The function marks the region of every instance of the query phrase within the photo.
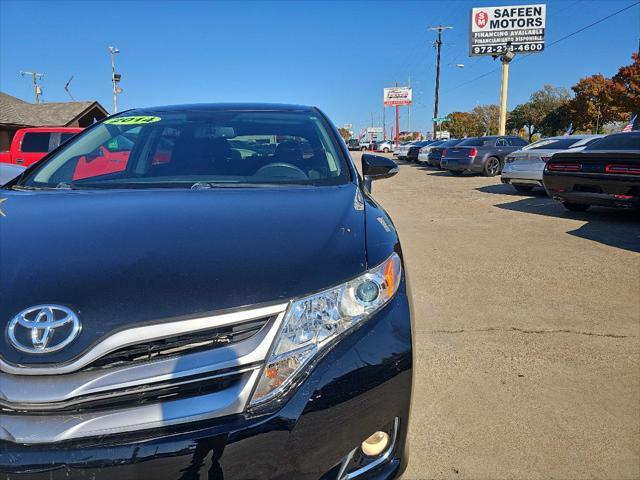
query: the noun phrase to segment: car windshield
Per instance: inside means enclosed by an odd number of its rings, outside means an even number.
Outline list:
[[[17,183],[13,188],[80,189],[111,188],[210,188],[219,186],[300,185],[333,185],[349,182],[351,173],[324,119],[314,112],[227,110],[193,110],[179,111],[131,111],[112,117],[80,134]]]
[[[566,138],[557,138],[543,139],[522,148],[522,150],[532,150],[545,149],[558,150],[569,149],[575,144],[583,141],[583,138],[574,138],[568,137]]]
[[[585,150],[591,151],[592,150],[640,150],[640,131],[633,131],[628,133],[615,134],[604,137],[586,147]]]

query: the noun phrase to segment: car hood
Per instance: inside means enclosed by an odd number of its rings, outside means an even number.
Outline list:
[[[291,298],[332,286],[360,273],[366,268],[364,217],[360,202],[355,202],[357,186],[349,184],[329,187],[259,188],[225,188],[206,190],[172,190],[31,192],[1,191],[0,242],[0,355],[12,363],[56,363],[70,360],[85,351],[92,343],[116,330],[138,324],[262,303],[285,302]],[[82,320],[82,331],[77,340],[59,352],[38,355],[22,354],[9,345],[3,330],[11,318],[23,309],[40,304],[55,304],[70,307]]]

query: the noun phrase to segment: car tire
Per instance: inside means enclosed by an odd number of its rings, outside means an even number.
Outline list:
[[[485,162],[482,173],[483,176],[487,177],[491,177],[495,176],[499,174],[501,170],[501,166],[500,161],[497,157],[489,157]]]
[[[458,176],[460,176],[464,173],[461,171],[451,170],[449,171],[451,175]]]
[[[361,151],[366,151],[367,149],[367,148],[363,146],[363,147],[360,148]]]
[[[524,193],[532,191],[534,187],[529,185],[518,185],[512,184],[513,188],[514,187],[517,192]]]
[[[389,149],[385,147],[383,150],[384,153],[389,153]]]
[[[565,208],[570,211],[575,212],[583,212],[587,211],[590,207],[590,205],[586,204],[580,204],[569,202],[562,202]]]

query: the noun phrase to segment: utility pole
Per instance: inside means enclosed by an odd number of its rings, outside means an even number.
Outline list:
[[[40,73],[33,71],[20,71],[21,76],[30,75],[32,78],[34,93],[35,99],[35,103],[38,104],[40,103],[40,97],[42,94],[42,89],[37,80],[43,78],[45,74],[44,73]]]
[[[383,104],[383,114],[382,118],[383,128],[383,140],[387,141],[386,140],[386,119],[385,114],[386,109]]]
[[[441,58],[442,32],[445,30],[451,29],[454,27],[448,26],[439,25],[435,27],[430,27],[429,30],[436,31],[438,35],[437,40],[434,45],[436,47],[437,51],[436,79],[435,84],[435,91],[433,123],[433,138],[435,139],[437,124],[438,113],[439,97],[440,68]]]
[[[120,53],[120,49],[110,46],[108,48],[111,57],[112,73],[112,85],[113,91],[114,113],[117,113],[117,95],[122,92],[122,88],[117,85],[121,79],[121,74],[116,73],[115,68],[115,55]]]

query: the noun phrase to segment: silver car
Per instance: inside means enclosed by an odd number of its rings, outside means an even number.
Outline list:
[[[507,155],[501,178],[502,183],[510,184],[519,192],[531,191],[536,186],[543,187],[542,178],[545,165],[554,153],[565,151],[580,151],[591,143],[605,135],[570,135],[544,138]]]
[[[406,159],[407,154],[409,150],[409,148],[417,141],[411,141],[413,142],[401,143],[393,149],[393,155],[398,157],[400,159]]]
[[[25,169],[25,167],[17,165],[11,164],[0,163],[0,186],[1,186],[13,179],[22,173]]]

